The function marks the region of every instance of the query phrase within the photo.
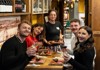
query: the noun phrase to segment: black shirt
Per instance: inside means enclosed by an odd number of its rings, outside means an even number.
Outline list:
[[[68,61],[71,65],[72,63],[72,65],[74,68],[74,70],[93,70],[93,62],[95,53],[94,48],[94,47],[90,48],[89,48],[83,52],[74,51],[74,54],[75,58],[73,60],[72,58]]]
[[[27,47],[25,40],[22,44],[19,39],[20,38],[18,38],[15,36],[13,36],[13,37],[9,39],[2,45],[1,52],[1,58],[2,64],[1,62],[2,68],[3,69],[0,69],[1,70],[24,70],[25,67],[28,63],[30,59],[27,55],[26,53]]]
[[[51,24],[50,22],[45,23],[45,31],[46,39],[47,41],[54,40],[59,40],[60,34],[60,30],[62,30],[62,26],[60,22],[56,21],[55,24]]]

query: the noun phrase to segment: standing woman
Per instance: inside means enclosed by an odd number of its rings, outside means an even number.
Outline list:
[[[75,58],[74,59],[70,57],[66,52],[64,55],[64,57],[65,61],[69,63],[73,66],[74,70],[93,70],[93,63],[96,52],[95,54],[95,48],[93,44],[94,44],[94,41],[92,32],[91,28],[87,26],[84,26],[80,28],[78,32],[78,39],[77,37],[78,40],[76,44],[76,47],[74,49],[74,56]]]
[[[52,46],[53,50],[55,49],[56,52],[58,47],[60,44],[63,44],[63,37],[62,33],[61,29],[62,31],[62,26],[60,22],[58,21],[56,21],[57,15],[57,11],[55,10],[50,10],[48,13],[48,19],[49,19],[47,23],[45,23],[44,29],[45,27],[44,32],[45,30],[44,37],[45,35],[44,40],[45,46],[48,46],[50,49]]]

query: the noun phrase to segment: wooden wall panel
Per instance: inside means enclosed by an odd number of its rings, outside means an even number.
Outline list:
[[[95,66],[95,70],[100,70],[100,1],[96,0],[88,0],[92,2],[89,3],[91,3],[90,7],[91,5],[91,10],[90,8],[89,12],[91,15],[91,19],[90,17],[91,20],[91,24],[92,22],[91,26],[94,33],[95,44],[96,50],[96,56],[97,54],[96,59]],[[88,18],[88,20],[89,20],[89,19]]]
[[[92,2],[92,29],[96,31],[100,30],[100,1],[96,0],[91,0]]]
[[[95,65],[95,70],[100,70],[100,35],[94,35],[95,43],[96,50],[96,54]]]

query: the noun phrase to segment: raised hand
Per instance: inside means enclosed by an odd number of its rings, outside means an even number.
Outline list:
[[[26,53],[29,57],[31,56],[35,56],[36,54],[37,49],[34,47],[28,47]]]

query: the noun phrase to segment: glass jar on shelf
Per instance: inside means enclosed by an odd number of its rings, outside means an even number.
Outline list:
[[[49,1],[50,0],[32,0],[32,10],[33,14],[39,14],[48,13],[49,7],[49,3],[48,5]]]
[[[33,1],[32,5],[33,3],[32,9],[33,13],[34,13],[38,12],[37,8],[38,10],[38,0],[33,0]]]
[[[49,6],[48,5],[48,0],[43,0],[44,2],[43,6],[44,10],[43,8],[45,14],[46,12],[47,14]]]
[[[43,0],[33,0],[33,6],[32,10],[33,8],[33,13],[42,13],[43,11]]]
[[[43,0],[38,0],[38,13],[43,13]]]

